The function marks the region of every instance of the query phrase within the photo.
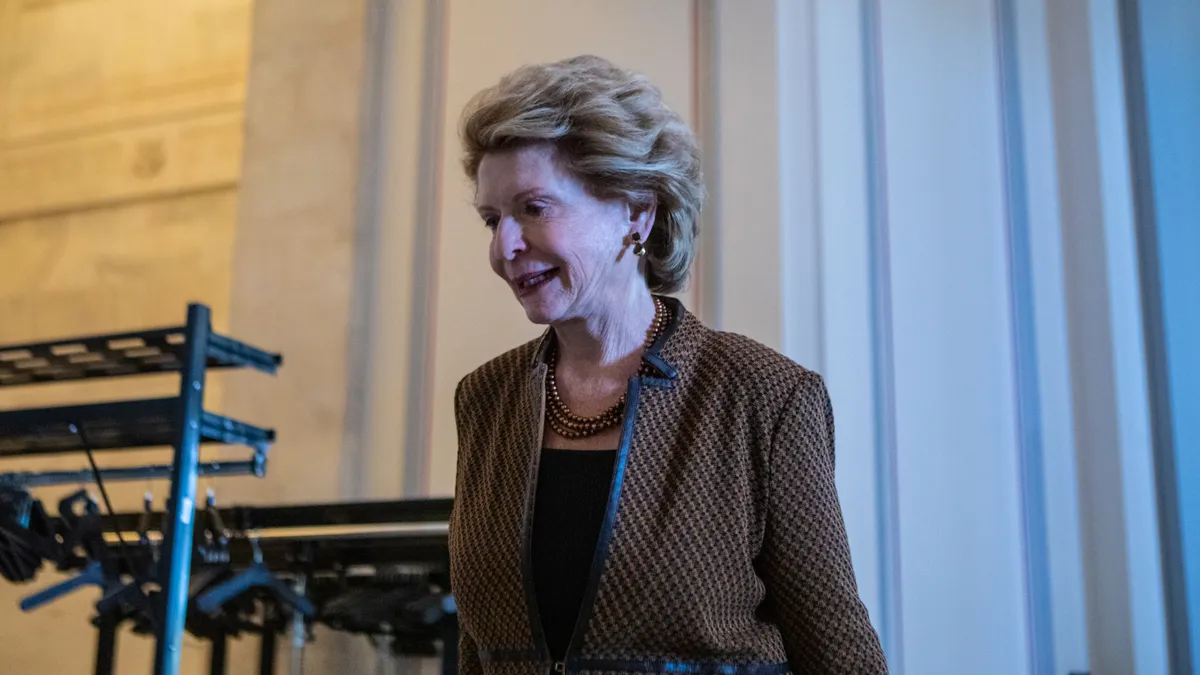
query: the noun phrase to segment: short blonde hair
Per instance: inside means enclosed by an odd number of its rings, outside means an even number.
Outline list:
[[[466,105],[459,130],[464,150],[463,168],[473,182],[484,154],[542,143],[553,143],[568,170],[599,199],[622,199],[639,209],[656,203],[656,218],[646,244],[646,277],[653,292],[672,293],[684,287],[693,258],[704,194],[698,145],[690,128],[663,102],[660,90],[644,76],[618,67],[601,57],[585,55],[556,62],[524,66],[503,77],[496,85],[480,92]]]

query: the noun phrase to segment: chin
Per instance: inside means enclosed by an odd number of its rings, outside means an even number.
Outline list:
[[[547,308],[537,305],[525,305],[524,307],[527,318],[531,323],[538,325],[549,325],[553,323],[556,317],[556,313],[547,311]]]
[[[538,325],[550,325],[556,323],[563,314],[563,309],[557,301],[549,301],[534,299],[533,298],[527,299],[517,298],[522,305],[528,319],[532,323]]]

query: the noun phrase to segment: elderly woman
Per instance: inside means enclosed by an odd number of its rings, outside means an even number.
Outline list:
[[[462,379],[457,389],[458,475],[450,538],[452,582],[461,621],[460,670],[463,675],[586,672],[782,675],[886,673],[884,655],[858,593],[834,481],[834,429],[830,401],[821,377],[749,338],[709,329],[669,294],[682,288],[694,254],[702,195],[698,149],[692,133],[649,81],[597,57],[580,57],[518,69],[478,95],[465,110],[461,134],[479,215],[490,236],[490,266],[509,288],[531,322],[549,327],[541,338],[502,354]]]

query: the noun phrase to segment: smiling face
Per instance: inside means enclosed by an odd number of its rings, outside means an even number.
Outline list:
[[[626,300],[633,283],[644,284],[636,257],[631,253],[629,235],[637,231],[645,242],[654,209],[634,214],[625,201],[597,199],[561,165],[553,145],[541,144],[484,155],[477,173],[476,207],[492,235],[490,258],[493,271],[509,285],[531,321],[540,325],[604,315],[605,309]]]

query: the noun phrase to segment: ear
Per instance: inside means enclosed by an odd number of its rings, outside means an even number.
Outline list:
[[[647,242],[655,221],[657,204],[652,195],[647,203],[639,204],[627,204],[628,224],[630,234],[636,232],[640,235],[643,242]]]

